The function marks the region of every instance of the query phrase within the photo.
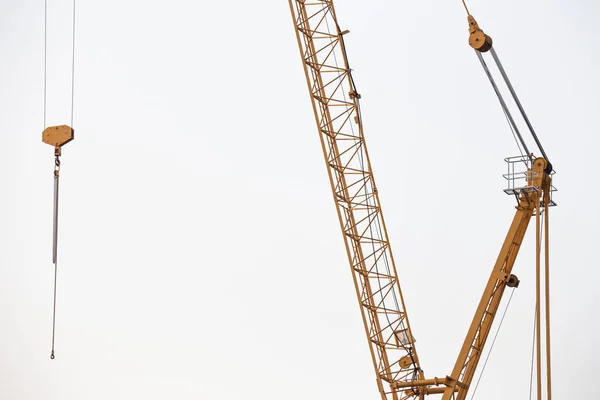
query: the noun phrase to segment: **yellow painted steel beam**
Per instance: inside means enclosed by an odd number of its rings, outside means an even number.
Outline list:
[[[542,158],[536,158],[533,163],[531,177],[529,184],[541,190],[522,193],[513,220],[476,311],[450,378],[462,382],[465,386],[465,390],[459,390],[456,398],[454,393],[455,385],[448,386],[444,392],[442,400],[461,400],[465,399],[476,369],[505,289],[509,282],[505,277],[510,276],[519,250],[535,208],[539,206],[540,200],[543,190],[542,182],[548,174],[544,170],[546,166],[546,160]]]
[[[444,378],[438,378],[436,377],[432,379],[427,379],[417,380],[405,382],[396,382],[392,384],[392,387],[397,388],[403,388],[421,386],[430,386],[435,385],[433,386],[446,385],[450,383],[450,379]]]

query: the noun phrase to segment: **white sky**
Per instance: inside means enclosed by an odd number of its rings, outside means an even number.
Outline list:
[[[63,148],[60,207],[59,284],[56,360],[50,361],[53,268],[51,262],[53,148],[42,143],[43,1],[0,1],[0,171],[3,190],[0,199],[0,398],[24,400],[137,399],[376,399],[377,389],[321,151],[287,2],[79,1],[77,7],[74,141]],[[484,286],[514,212],[514,199],[503,194],[504,158],[518,153],[496,98],[468,42],[466,15],[460,1],[354,1],[336,3],[340,27],[352,31],[345,39],[361,98],[366,136],[408,310],[426,376],[444,376],[450,372]],[[558,207],[551,211],[554,398],[598,399],[600,390],[593,384],[600,350],[597,282],[600,276],[596,251],[600,236],[597,177],[600,45],[597,40],[600,6],[596,1],[507,0],[491,2],[469,1],[469,7],[483,29],[494,38],[495,47],[555,167]],[[533,306],[534,229],[530,229],[514,271],[521,279],[476,397],[485,399],[528,399]],[[48,0],[48,125],[70,123],[70,0]]]

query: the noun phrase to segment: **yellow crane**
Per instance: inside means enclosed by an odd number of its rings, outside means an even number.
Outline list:
[[[517,198],[516,212],[478,306],[452,372],[444,377],[424,377],[401,290],[364,136],[360,107],[360,96],[352,76],[343,39],[349,31],[340,29],[332,0],[288,0],[292,16],[321,144],[355,287],[377,380],[378,390],[383,400],[422,399],[427,395],[442,395],[442,400],[465,399],[496,315],[505,289],[519,286],[519,279],[511,272],[532,215],[536,215],[537,247],[537,310],[538,398],[541,399],[540,298],[540,270],[541,216],[545,216],[546,258],[546,334],[548,379],[547,394],[550,399],[550,386],[548,278],[548,208],[553,204],[551,178],[553,170],[492,47],[492,40],[480,28],[467,10],[470,36],[469,43],[475,50],[497,94],[512,129],[525,151],[522,156],[507,158],[509,170],[505,177],[510,183],[505,191]],[[490,50],[543,155],[536,159],[529,151],[481,55]]]

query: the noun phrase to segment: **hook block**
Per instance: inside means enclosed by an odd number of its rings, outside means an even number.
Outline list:
[[[66,125],[62,125],[56,126],[49,127],[44,130],[42,134],[42,142],[46,143],[55,147],[60,147],[73,140],[74,138],[74,130],[70,127]]]

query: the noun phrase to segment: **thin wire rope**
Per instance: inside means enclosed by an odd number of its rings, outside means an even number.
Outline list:
[[[54,274],[53,301],[52,332],[51,353],[50,358],[54,360],[55,356],[56,313],[57,291],[57,276],[58,266],[57,255],[58,251],[57,247],[58,235],[58,178],[59,180],[58,169],[60,166],[59,153],[55,157],[55,185],[54,210],[53,254]],[[73,0],[72,23],[72,52],[71,75],[71,92],[70,125],[73,129],[74,109],[74,78],[75,56],[75,38],[76,16],[76,0]],[[47,83],[47,0],[45,0],[44,5],[44,98],[43,102],[44,106],[44,130],[46,125]]]
[[[73,128],[74,94],[74,81],[75,59],[75,32],[76,10],[76,0],[73,0],[72,28],[72,63],[71,68],[72,66],[71,75],[71,119],[70,117],[71,124],[71,128]]]
[[[471,15],[467,7],[465,0],[462,0],[462,2],[466,11],[469,16]]]
[[[510,122],[509,118],[505,110],[503,109],[504,114],[510,129],[511,129],[512,134],[516,144],[522,157],[524,157],[525,159],[526,156],[523,151],[517,137],[513,127]]]
[[[496,52],[493,46],[490,50],[491,55],[495,62],[497,67],[503,78],[513,98],[513,99],[519,110],[523,119],[525,122],[529,130],[531,135],[538,147],[538,148],[549,165],[552,166],[545,151],[542,146],[540,141],[518,97],[499,58],[496,53]]]
[[[510,304],[515,290],[514,286],[512,291],[500,321],[498,328],[495,334],[492,342],[481,371],[471,397],[471,400],[473,399],[475,395],[481,379],[484,372],[495,343],[499,333]]]
[[[43,126],[42,130],[46,128],[46,110],[47,88],[47,0],[45,0],[44,3],[44,60],[43,83]]]
[[[43,129],[46,129],[47,109],[47,0],[44,0],[44,62],[43,85]],[[71,96],[70,119],[71,128],[73,127],[74,113],[74,79],[75,57],[75,37],[76,15],[76,1],[73,0],[72,23],[72,47],[71,80]]]
[[[476,50],[474,50],[495,92],[503,110],[505,114],[509,121],[509,125],[512,125],[512,128],[517,135],[522,145],[524,150],[528,156],[531,154],[512,116],[496,83],[481,53]],[[533,161],[530,156],[530,161]]]

